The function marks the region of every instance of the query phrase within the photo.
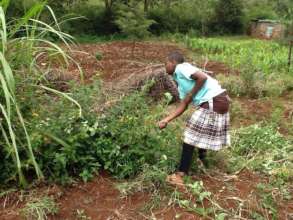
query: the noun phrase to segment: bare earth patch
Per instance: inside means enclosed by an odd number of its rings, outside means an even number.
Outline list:
[[[144,210],[144,207],[150,202],[151,194],[146,192],[138,193],[122,199],[119,192],[114,185],[118,182],[106,174],[102,173],[92,181],[87,183],[79,182],[67,187],[63,187],[54,185],[50,186],[42,186],[31,192],[35,196],[48,195],[54,197],[59,207],[59,211],[57,215],[48,217],[52,220],[73,220],[77,219],[78,211],[82,211],[85,216],[89,217],[93,220],[118,219],[133,219],[137,220],[150,219],[153,215],[159,219],[170,220],[177,219],[184,220],[188,219],[193,220],[202,219],[201,216],[181,208],[177,205],[168,205],[166,201],[162,201],[161,208],[152,210]],[[219,205],[228,210],[236,210],[240,208],[239,215],[243,219],[249,219],[249,215],[252,211],[266,214],[267,211],[263,209],[259,199],[259,194],[256,187],[260,183],[267,183],[268,179],[251,172],[245,170],[236,176],[211,171],[210,175],[202,175],[191,177],[195,181],[203,181],[205,189],[211,192]],[[0,219],[7,220],[21,220],[22,218],[19,212],[20,208],[25,204],[26,197],[20,193],[12,193],[0,199]],[[287,203],[281,202],[278,203],[278,219],[289,219],[289,214],[293,212],[293,200]],[[193,195],[186,195],[186,199],[191,199]],[[209,206],[209,202],[205,201],[205,207]]]

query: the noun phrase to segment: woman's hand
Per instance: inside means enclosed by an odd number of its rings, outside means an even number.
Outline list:
[[[159,128],[162,129],[166,128],[168,124],[168,120],[164,119],[159,122],[158,123]]]

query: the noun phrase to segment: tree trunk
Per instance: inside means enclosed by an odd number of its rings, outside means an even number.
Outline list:
[[[149,4],[149,0],[144,0],[144,12],[148,13],[146,12],[148,12]]]
[[[114,0],[104,0],[106,10],[109,11],[111,11],[113,4]]]

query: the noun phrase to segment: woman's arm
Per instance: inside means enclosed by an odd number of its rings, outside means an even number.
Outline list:
[[[195,80],[196,80],[196,84],[192,89],[189,94],[187,94],[185,98],[181,101],[180,105],[177,107],[175,111],[165,118],[159,122],[159,127],[162,129],[166,127],[169,122],[170,122],[181,115],[187,108],[188,106],[192,101],[193,96],[201,89],[207,79],[207,76],[203,73],[200,71],[197,72],[191,75],[191,78]]]

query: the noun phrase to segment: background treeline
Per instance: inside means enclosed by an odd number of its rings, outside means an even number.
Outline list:
[[[59,19],[64,20],[79,16],[83,16],[83,18],[72,20],[63,23],[63,31],[78,35],[86,34],[89,35],[109,35],[124,32],[127,36],[130,32],[124,30],[123,26],[131,26],[132,23],[134,27],[140,26],[147,28],[148,32],[143,32],[144,35],[149,33],[159,35],[166,33],[189,33],[200,36],[217,34],[241,34],[246,32],[252,19],[273,19],[280,20],[289,25],[293,19],[293,0],[204,0],[119,0],[48,0],[48,5],[50,5],[57,15]],[[6,16],[12,19],[21,16],[36,0],[12,0]],[[44,14],[42,19],[47,19]]]

